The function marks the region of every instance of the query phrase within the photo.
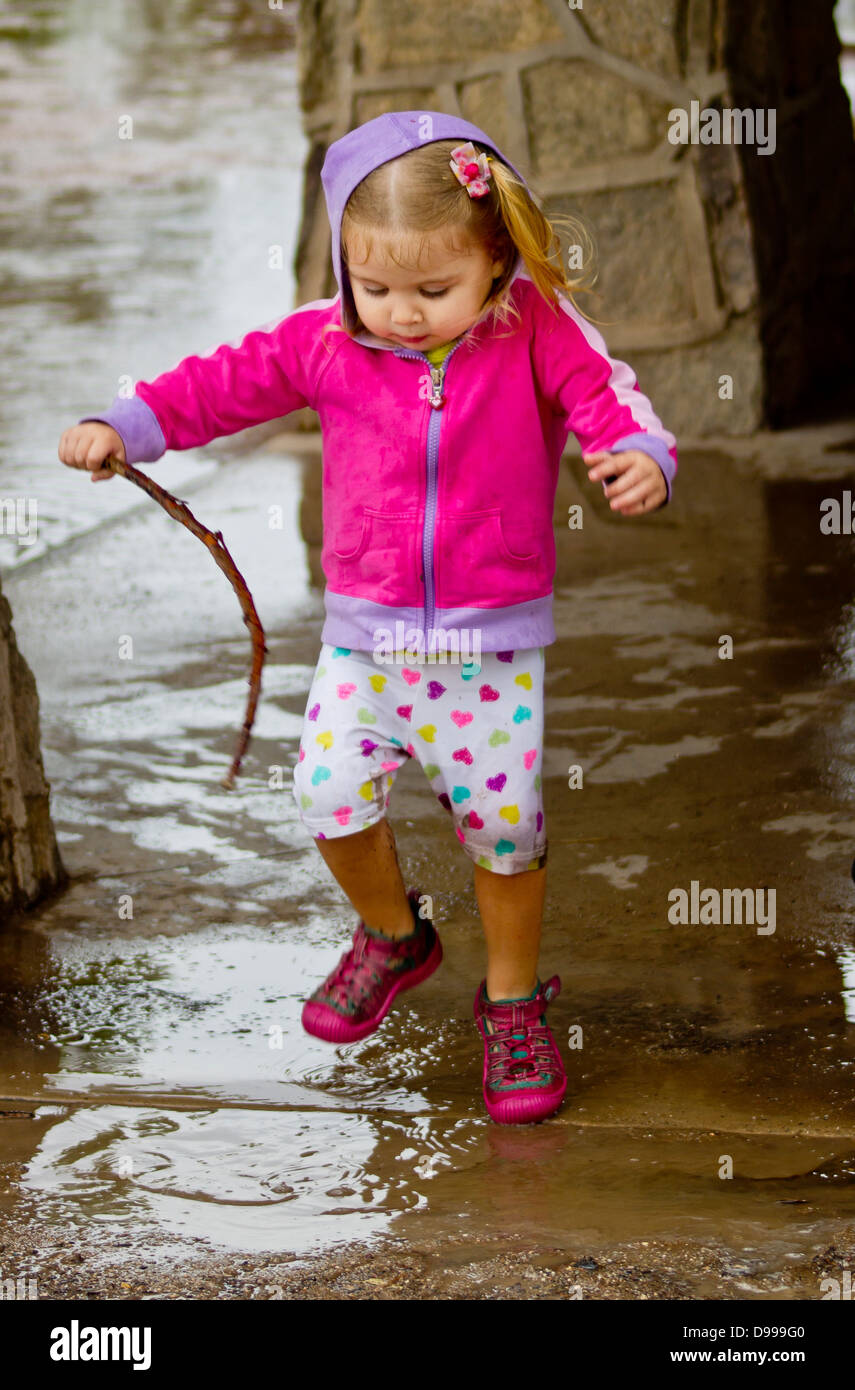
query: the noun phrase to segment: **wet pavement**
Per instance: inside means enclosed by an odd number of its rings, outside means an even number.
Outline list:
[[[270,647],[252,742],[234,792],[221,789],[245,706],[250,645],[233,592],[200,543],[122,479],[96,487],[55,460],[60,430],[112,398],[120,372],[141,378],[288,311],[302,159],[293,54],[262,17],[222,4],[189,35],[170,25],[170,6],[110,2],[94,26],[86,6],[45,4],[1,50],[10,100],[0,233],[21,292],[4,291],[0,496],[38,499],[35,543],[0,535],[0,565],[20,647],[38,679],[45,766],[69,890],[0,936],[0,1247],[3,1277],[37,1277],[40,1296],[819,1299],[821,1279],[855,1266],[855,935],[853,537],[820,533],[820,502],[843,495],[855,465],[855,424],[683,446],[673,506],[651,518],[615,518],[569,456],[557,496],[556,643],[548,649],[544,788],[550,857],[540,976],[559,972],[564,988],[548,1014],[570,1075],[562,1112],[540,1126],[500,1128],[486,1118],[472,1002],[485,962],[469,863],[417,765],[399,774],[390,808],[406,880],[432,895],[446,958],[363,1043],[336,1049],[303,1033],[301,1002],[337,959],[353,928],[352,914],[299,822],[287,782],[320,640],[318,440],[261,430],[163,461],[150,471],[225,538],[255,598]],[[769,922],[669,921],[673,893],[748,890]],[[137,114],[134,153],[114,142],[117,110]],[[285,271],[270,272],[267,249],[283,241]],[[582,501],[584,530],[567,529],[567,506]]]
[[[797,481],[722,449],[683,453],[679,507],[636,522],[610,516],[567,459],[558,499],[557,642],[548,650],[545,799],[551,853],[540,974],[560,973],[564,989],[549,1011],[571,1083],[561,1113],[538,1127],[503,1128],[488,1121],[480,1092],[481,1046],[470,1010],[485,958],[468,862],[416,764],[399,774],[390,809],[406,881],[431,894],[446,955],[440,971],[400,1002],[373,1037],[336,1049],[303,1033],[299,1008],[347,943],[353,916],[299,822],[287,783],[318,643],[322,602],[297,516],[321,463],[312,439],[273,438],[194,486],[195,513],[224,535],[256,599],[269,647],[256,730],[235,792],[219,787],[242,715],[249,650],[235,597],[200,545],[152,504],[5,578],[20,643],[39,681],[45,763],[70,890],[0,939],[4,993],[0,1141],[7,1136],[9,1219],[35,1222],[41,1251],[67,1236],[102,1271],[83,1280],[102,1288],[104,1260],[134,1265],[113,1290],[138,1288],[140,1251],[155,1260],[147,1285],[203,1276],[225,1297],[271,1288],[317,1297],[317,1261],[343,1279],[357,1241],[369,1248],[341,1287],[368,1296],[404,1296],[404,1275],[435,1296],[598,1297],[818,1298],[823,1261],[855,1253],[855,963],[853,905],[851,537],[819,534],[820,499],[841,494],[851,461],[840,426],[813,436],[812,477]],[[706,889],[764,890],[756,922],[673,924],[670,893]],[[267,1262],[288,1257],[286,1275],[234,1275],[236,1254]],[[570,504],[583,498],[583,531],[560,526]],[[133,638],[133,658],[118,658],[120,636]],[[583,768],[583,787],[568,787],[570,766]],[[721,637],[732,638],[733,658],[720,659]]]

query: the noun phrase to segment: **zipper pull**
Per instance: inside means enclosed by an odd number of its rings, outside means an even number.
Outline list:
[[[430,370],[432,385],[432,394],[429,401],[431,408],[441,409],[445,401],[442,392],[444,373],[445,368],[443,364],[438,367],[431,365]]]

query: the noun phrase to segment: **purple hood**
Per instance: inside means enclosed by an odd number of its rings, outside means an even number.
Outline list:
[[[343,327],[352,334],[357,328],[357,316],[347,272],[340,255],[340,237],[343,212],[350,194],[367,175],[382,164],[423,145],[441,140],[456,139],[463,143],[470,140],[501,158],[525,184],[523,176],[484,131],[464,119],[438,112],[420,110],[387,113],[366,122],[331,144],[327,152],[321,173],[332,237],[331,251],[335,277],[341,292],[341,318]]]

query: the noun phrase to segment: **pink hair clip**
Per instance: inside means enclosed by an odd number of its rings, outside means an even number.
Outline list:
[[[471,141],[452,149],[450,166],[460,183],[466,187],[470,197],[478,199],[490,192],[486,181],[492,178],[487,155],[477,150]]]

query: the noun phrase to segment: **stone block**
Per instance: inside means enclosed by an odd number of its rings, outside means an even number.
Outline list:
[[[606,50],[650,72],[669,77],[679,77],[681,73],[678,40],[683,5],[677,0],[632,0],[631,4],[610,4],[588,3],[578,12],[580,20],[591,37]]]
[[[586,61],[569,58],[549,60],[526,69],[522,76],[526,114],[529,125],[533,180],[548,172],[603,165],[606,160],[649,151],[667,139],[669,105],[619,77]]]
[[[471,0],[442,11],[431,5],[402,4],[400,0],[364,0],[358,7],[355,20],[357,40],[355,68],[358,75],[369,75],[395,68],[416,66],[426,63],[463,65],[500,54],[518,52],[536,44],[561,41],[563,34],[560,26],[543,0]]]
[[[675,197],[675,184],[667,182],[545,200],[544,213],[562,213],[581,217],[591,231],[596,247],[599,276],[595,289],[602,298],[580,296],[580,303],[592,317],[620,324],[635,321],[664,326],[696,316],[688,263],[690,254],[707,255],[706,246],[693,248],[688,245]],[[608,336],[608,326],[601,329]]]

